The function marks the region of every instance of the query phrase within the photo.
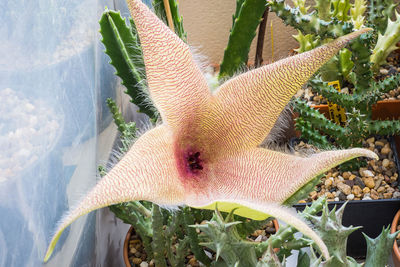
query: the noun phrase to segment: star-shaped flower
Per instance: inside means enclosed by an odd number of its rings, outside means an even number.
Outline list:
[[[327,249],[323,242],[302,220],[279,205],[319,174],[347,160],[361,156],[377,158],[373,152],[363,149],[354,149],[322,152],[305,158],[257,147],[266,137],[289,100],[309,78],[320,67],[348,42],[369,29],[364,29],[350,34],[318,48],[242,74],[226,82],[214,93],[210,92],[205,78],[193,58],[188,46],[183,42],[139,0],[129,0],[128,4],[139,35],[143,51],[150,96],[161,115],[163,123],[141,136],[121,160],[81,201],[78,206],[65,216],[51,242],[44,260],[49,258],[63,230],[79,217],[96,209],[123,202],[138,200],[147,200],[162,205],[185,205],[212,208],[218,203],[219,210],[227,211],[237,207],[236,214],[255,219],[263,219],[270,215],[289,223],[313,239],[320,248],[325,257],[329,257]]]

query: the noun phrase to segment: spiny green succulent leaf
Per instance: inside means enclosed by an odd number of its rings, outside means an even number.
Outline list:
[[[326,21],[330,20],[331,1],[332,0],[315,0],[315,5],[314,7],[317,12],[319,20],[320,19]]]
[[[313,12],[305,15],[302,15],[298,9],[291,7],[285,4],[283,0],[270,0],[267,5],[270,6],[270,11],[276,13],[277,16],[281,18],[286,25],[289,25],[299,30],[304,34],[316,34],[322,39],[329,37],[337,38],[336,37],[345,35],[353,30],[353,25],[349,22],[340,22],[339,20],[335,19],[328,21],[323,20],[319,18],[317,12]]]
[[[122,153],[126,153],[129,149],[133,143],[136,137],[136,134],[137,130],[135,122],[132,122],[126,123],[122,115],[122,113],[120,113],[116,104],[111,98],[107,98],[107,104],[113,117],[114,121],[114,122],[117,126],[120,133],[120,138],[122,145],[123,146],[119,148]]]
[[[256,250],[257,254],[261,255],[265,252],[270,244],[273,248],[282,248],[284,243],[290,240],[294,240],[294,234],[298,232],[295,228],[288,225],[283,225],[285,226],[281,226],[275,234],[270,236],[268,240],[260,243],[256,246]],[[311,205],[306,207],[303,212],[300,213],[300,216],[305,217],[314,215],[320,212],[327,201],[325,197],[321,197],[311,203]]]
[[[355,29],[360,29],[364,24],[365,17],[363,16],[367,8],[366,1],[364,0],[355,0],[351,7],[350,12],[352,22],[354,25]]]
[[[396,16],[396,20],[392,21],[389,16],[386,29],[383,35],[379,34],[377,42],[375,47],[373,50],[371,58],[372,67],[375,72],[379,71],[380,66],[386,63],[386,59],[389,55],[389,54],[399,47],[395,46],[400,40],[400,15],[395,11]]]
[[[156,265],[162,267],[166,267],[167,265],[165,259],[165,255],[166,249],[165,244],[166,244],[164,235],[163,234],[164,230],[163,229],[163,221],[161,209],[158,205],[154,204],[153,203],[152,214],[152,225],[153,233],[158,233],[154,235],[153,236],[153,240],[151,245],[152,245],[154,260]]]
[[[332,0],[331,3],[333,10],[331,16],[336,18],[340,21],[348,21],[349,17],[348,18],[348,13],[350,9],[351,5],[349,0]]]
[[[127,89],[126,93],[131,97],[131,101],[139,107],[139,112],[145,113],[147,115],[151,118],[156,117],[157,113],[154,108],[149,102],[149,98],[146,92],[145,85],[145,77],[143,65],[144,66],[142,54],[139,42],[137,38],[132,32],[132,28],[127,26],[125,20],[121,17],[120,13],[110,10],[105,10],[99,22],[100,26],[100,32],[102,36],[102,42],[106,48],[105,52],[111,59],[110,63],[115,67],[117,75],[122,79],[122,83]]]
[[[370,0],[369,3],[368,11],[369,15],[368,20],[371,25],[374,25],[374,28],[377,28],[382,35],[385,31],[387,26],[388,19],[392,16],[394,10],[397,5],[398,4],[395,4],[393,0]]]
[[[278,257],[271,246],[268,246],[267,250],[266,251],[257,263],[256,266],[257,267],[284,267],[285,265],[286,264],[282,264]]]
[[[293,3],[295,7],[299,9],[300,13],[304,15],[308,13],[307,12],[309,8],[309,6],[306,6],[306,0],[293,0]]]
[[[251,43],[256,34],[256,30],[261,20],[263,14],[266,8],[265,4],[265,0],[245,0],[240,7],[240,10],[234,22],[230,33],[228,42],[220,68],[219,78],[224,79],[232,76],[244,67],[246,66]]]
[[[189,227],[189,226],[194,225],[195,221],[191,211],[193,210],[189,207],[185,207],[183,210],[184,223],[189,240],[190,248],[197,260],[201,262],[206,265],[210,265],[210,261],[209,259],[204,252],[204,251],[199,245],[199,241],[198,236],[195,229],[193,227]]]
[[[328,135],[337,137],[338,139],[346,133],[343,127],[340,126],[328,119],[318,111],[312,107],[308,106],[306,102],[298,99],[296,99],[292,102],[293,104],[294,111],[299,113],[301,120],[297,120],[304,125],[312,125],[313,127],[321,130],[328,134]],[[322,83],[318,80],[312,80],[311,82],[318,88],[322,88]],[[325,89],[322,89],[321,92],[322,94],[322,90],[327,91],[331,91],[331,86],[324,86]]]
[[[367,243],[367,250],[366,259],[364,267],[386,266],[389,258],[389,256],[397,235],[400,231],[390,234],[390,226],[386,227],[388,228],[383,228],[383,229],[380,235],[374,239],[369,237],[363,233]]]
[[[356,39],[354,41],[350,46],[350,49],[352,53],[352,60],[354,63],[354,70],[356,81],[355,85],[357,94],[361,94],[363,90],[367,90],[370,88],[373,74],[371,70],[370,55],[371,57],[371,49],[373,38],[373,33],[368,33],[362,35]]]
[[[311,263],[310,260],[310,258],[307,253],[302,250],[299,250],[299,252],[297,262],[297,267],[309,267]]]
[[[349,235],[361,227],[344,227],[342,224],[342,220],[345,204],[337,211],[334,207],[330,212],[326,201],[321,216],[317,216],[305,214],[306,218],[312,222],[316,230],[327,245],[330,253],[333,259],[329,266],[348,266],[348,261],[346,253],[346,249],[347,239]]]
[[[378,120],[374,120],[369,122],[367,130],[369,134],[374,135],[378,134],[386,136],[399,135],[400,133],[400,121],[398,120],[386,120],[382,121]]]
[[[299,48],[295,49],[296,52],[300,53],[311,50],[320,45],[320,41],[319,40],[315,35],[311,34],[304,35],[301,31],[300,32],[299,30],[297,35],[293,35],[294,39],[296,39],[299,44]]]

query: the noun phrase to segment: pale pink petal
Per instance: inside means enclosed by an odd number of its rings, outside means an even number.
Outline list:
[[[119,203],[137,200],[148,200],[159,204],[174,205],[183,204],[184,198],[184,190],[178,178],[174,160],[171,156],[173,146],[166,127],[162,126],[149,131],[141,137],[137,141],[130,150],[116,166],[104,177],[97,184],[78,204],[78,205],[65,216],[61,222],[50,244],[44,260],[48,260],[60,236],[64,229],[79,217],[97,209]]]
[[[255,148],[250,150],[236,153],[221,159],[211,166],[206,180],[207,186],[204,190],[197,189],[192,191],[186,190],[186,204],[193,206],[204,206],[213,201],[222,200],[229,202],[241,200],[251,203],[282,203],[295,193],[303,186],[318,175],[352,158],[364,156],[366,157],[377,158],[376,154],[367,149],[355,148],[346,150],[328,151],[315,154],[309,157],[301,157],[265,149],[259,148]]]
[[[143,51],[146,70],[146,74],[151,97],[161,114],[163,122],[170,126],[173,130],[178,128],[182,132],[182,128],[195,127],[199,120],[201,113],[206,111],[208,102],[211,95],[206,81],[202,73],[196,64],[188,46],[161,21],[139,0],[128,0],[128,5],[139,35]]]
[[[257,146],[264,140],[275,123],[281,112],[291,98],[314,73],[352,39],[369,30],[363,29],[337,39],[330,43],[307,52],[281,60],[269,65],[247,72],[232,79],[223,84],[216,95],[213,104],[214,112],[210,113],[208,125],[216,125],[215,132],[208,133],[210,140],[222,150],[226,149],[235,150],[248,148]]]

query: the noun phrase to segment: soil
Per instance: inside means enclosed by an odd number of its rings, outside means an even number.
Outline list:
[[[343,171],[338,168],[334,168],[325,173],[320,182],[313,191],[309,194],[308,198],[300,201],[300,203],[310,202],[322,196],[326,196],[328,201],[367,200],[385,199],[396,198],[400,198],[400,192],[398,178],[399,174],[397,168],[394,158],[394,154],[392,150],[388,139],[371,137],[365,140],[363,146],[373,151],[378,154],[379,160],[367,160],[368,165],[355,171]],[[318,149],[308,144],[301,142],[294,149],[300,154],[309,154],[311,150],[314,154]]]

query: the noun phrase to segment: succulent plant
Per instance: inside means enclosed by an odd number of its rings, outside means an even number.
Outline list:
[[[294,110],[301,115],[296,121],[296,129],[300,131],[303,138],[320,147],[360,147],[364,138],[373,135],[394,135],[400,133],[400,122],[396,120],[386,121],[372,120],[372,106],[386,93],[400,85],[400,74],[391,76],[381,81],[375,81],[373,73],[378,71],[380,66],[386,62],[386,57],[396,48],[395,44],[400,40],[400,16],[396,13],[396,21],[391,20],[394,5],[392,1],[370,1],[369,10],[366,20],[365,13],[367,6],[364,0],[357,0],[352,4],[347,0],[316,1],[315,11],[307,14],[300,14],[295,1],[295,8],[285,5],[282,1],[277,0],[268,2],[272,10],[285,22],[297,29],[299,33],[294,37],[299,43],[299,52],[306,51],[322,45],[330,40],[330,36],[326,32],[328,28],[330,32],[342,35],[348,30],[361,28],[365,24],[375,27],[372,23],[378,23],[375,32],[370,32],[362,35],[352,42],[349,49],[342,49],[337,56],[330,60],[308,84],[311,89],[332,103],[336,104],[345,109],[348,119],[340,125],[334,123],[327,119],[316,110],[309,107],[306,102],[298,99],[293,101]],[[343,93],[326,83],[337,80],[342,86],[350,87],[350,93]],[[312,25],[304,25],[303,21],[310,21]],[[384,19],[387,23],[382,23]]]
[[[218,101],[215,110],[211,109],[203,98],[206,86],[184,42],[185,38],[181,18],[177,10],[176,1],[170,0],[171,11],[178,38],[138,0],[130,0],[129,6],[137,26],[132,21],[129,27],[119,13],[106,10],[100,22],[106,51],[123,82],[134,103],[155,122],[160,115],[162,124],[146,133],[137,140],[136,124],[125,122],[114,101],[108,99],[107,103],[120,133],[122,155],[119,163],[108,174],[104,168],[98,168],[104,178],[63,221],[49,247],[44,261],[48,260],[62,231],[77,218],[95,209],[107,206],[123,221],[133,225],[141,238],[148,258],[154,260],[156,266],[184,266],[186,256],[192,252],[196,259],[206,266],[285,266],[285,259],[292,251],[311,246],[325,258],[313,255],[309,259],[310,267],[331,262],[326,246],[304,220],[321,221],[320,236],[330,244],[340,245],[330,241],[336,233],[327,226],[334,225],[344,241],[346,231],[335,212],[328,213],[325,199],[319,199],[297,216],[280,205],[290,205],[307,193],[319,179],[319,174],[331,166],[357,156],[377,156],[370,151],[359,149],[320,153],[309,158],[303,158],[251,147],[262,141],[268,133],[277,117],[299,86],[307,80],[317,68],[325,62],[343,46],[362,32],[353,33],[317,49],[234,78],[221,86],[218,94],[212,96]],[[246,236],[269,220],[271,215],[275,216],[288,223],[267,240],[260,242],[247,242]],[[199,142],[209,148],[203,140],[210,140],[213,135],[221,146],[210,154],[188,153],[181,163],[179,145],[189,145],[192,150]],[[249,136],[245,129],[234,132],[225,131],[239,119],[251,125],[254,130]],[[273,88],[269,93],[277,92],[281,95],[257,97],[260,87]],[[370,242],[379,250],[386,249],[390,238],[385,241]],[[216,119],[215,124],[221,132],[205,119],[209,111]],[[337,247],[331,252],[334,257],[343,257],[343,248]],[[220,116],[219,112],[232,105],[231,101],[239,103]],[[225,157],[220,164],[229,168],[220,170],[213,165]],[[313,165],[311,173],[305,173],[301,166]],[[299,230],[304,233],[303,237],[296,239],[293,234]],[[249,165],[262,167],[261,174],[253,170]],[[215,252],[215,259],[205,252],[206,248]],[[250,116],[235,114],[235,110],[243,110]],[[155,46],[164,57],[152,53]],[[307,262],[307,255],[303,253],[300,262]],[[208,209],[196,209],[188,206],[204,206]],[[373,262],[379,264],[382,257],[375,257]],[[323,209],[322,218],[314,216]],[[269,176],[274,177],[273,181],[261,179]],[[206,175],[211,167],[214,175]],[[238,0],[240,6],[248,1]],[[163,18],[162,9],[156,12]],[[297,1],[297,5],[304,5],[304,1]],[[225,137],[218,140],[219,132]],[[189,137],[197,135],[198,139],[193,140]],[[154,101],[147,100],[150,93]],[[227,178],[223,173],[232,173]],[[145,71],[141,68],[146,61]],[[276,79],[268,79],[271,74]],[[176,137],[182,142],[174,142]],[[278,253],[272,248],[280,248]],[[232,138],[226,141],[225,135]],[[219,156],[214,160],[213,153]],[[228,93],[235,89],[234,95]],[[221,174],[220,181],[216,174]]]

